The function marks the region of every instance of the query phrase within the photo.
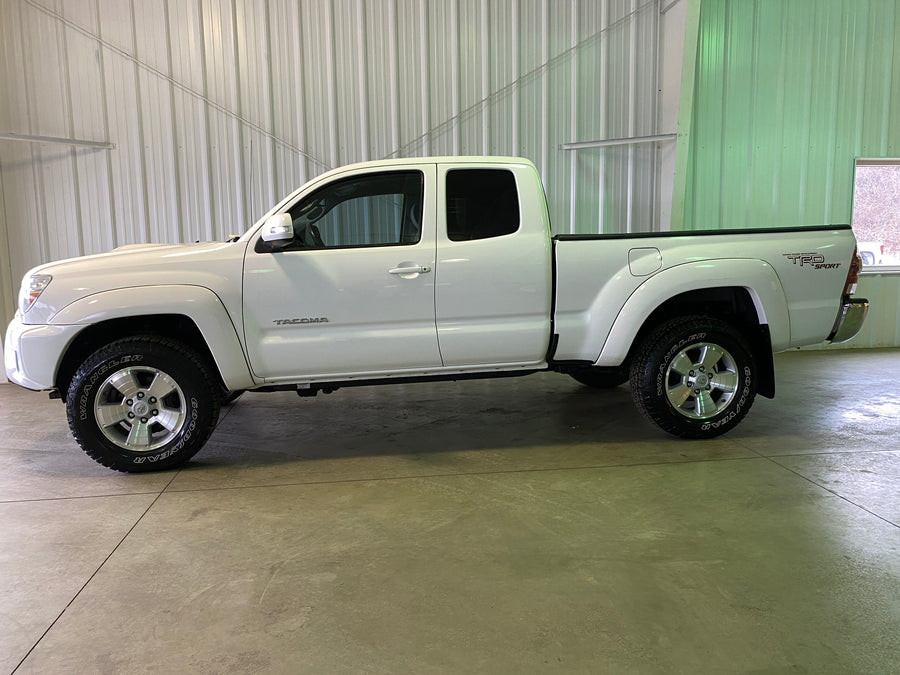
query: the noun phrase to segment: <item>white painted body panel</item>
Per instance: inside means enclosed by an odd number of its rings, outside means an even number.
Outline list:
[[[447,367],[513,363],[524,365],[543,366],[549,345],[552,302],[552,249],[547,211],[542,186],[531,163],[517,162],[503,165],[514,173],[519,190],[519,208],[523,222],[518,232],[494,238],[465,241],[452,241],[447,237],[446,208],[437,209],[437,256],[435,302],[436,321],[443,366]],[[437,177],[439,204],[445,204],[444,188],[447,170],[485,166],[482,162],[458,161],[439,163]]]
[[[855,243],[850,230],[818,230],[757,233],[701,234],[691,236],[619,237],[557,241],[556,330],[560,338],[555,355],[556,360],[587,360],[606,367],[621,364],[636,334],[650,313],[672,297],[695,289],[725,287],[747,288],[756,305],[759,322],[768,324],[774,351],[825,341],[834,324]],[[658,272],[637,276],[629,265],[629,251],[652,248],[659,250],[661,258]],[[812,264],[800,264],[787,256],[797,253],[817,255],[834,268],[817,268]]]
[[[51,389],[64,352],[83,328],[106,320],[144,315],[181,314],[191,319],[202,333],[227,389],[242,389],[274,384],[306,386],[318,383],[545,369],[553,333],[559,338],[552,359],[612,366],[621,365],[646,319],[660,304],[681,293],[704,288],[739,287],[748,289],[760,322],[769,326],[774,351],[825,341],[834,325],[855,241],[849,229],[666,236],[606,237],[551,240],[547,208],[537,171],[529,161],[515,158],[422,158],[380,161],[344,167],[318,177],[283,200],[235,243],[124,247],[110,253],[43,265],[30,272],[54,277],[28,312],[18,312],[7,333],[4,363],[10,380],[33,389]],[[426,175],[421,239],[417,244],[361,248],[255,252],[265,218],[279,213],[329,181],[361,173],[416,168]],[[487,239],[452,242],[447,236],[444,190],[446,172],[453,167],[507,168],[517,176],[521,225],[517,232]],[[428,270],[412,275],[390,274],[388,270],[410,264]]]
[[[77,334],[86,327],[110,319],[159,314],[182,314],[193,320],[205,338],[225,384],[231,389],[241,389],[259,384],[251,376],[237,328],[242,312],[241,281],[245,243],[203,243],[205,244],[129,246],[104,254],[64,260],[39,266],[28,273],[51,275],[54,279],[24,316],[18,311],[14,323],[25,328],[14,337],[19,346],[19,361],[37,376],[30,379],[29,389],[48,389],[54,387],[55,373],[65,350]],[[7,371],[16,357],[12,347],[6,358]],[[22,377],[22,373],[14,371],[11,379]],[[25,347],[25,337],[30,339],[31,346]],[[34,329],[47,326],[47,331]],[[35,359],[45,364],[36,366]]]

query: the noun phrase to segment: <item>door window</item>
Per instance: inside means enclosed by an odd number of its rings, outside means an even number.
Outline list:
[[[421,237],[424,177],[420,171],[398,171],[363,175],[332,182],[296,203],[289,211],[293,224],[294,238],[291,244],[280,250],[292,250],[409,245],[418,243]]]

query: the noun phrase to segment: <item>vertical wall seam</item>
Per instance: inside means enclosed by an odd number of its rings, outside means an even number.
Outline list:
[[[511,35],[512,69],[514,80],[512,98],[511,125],[512,123],[511,137],[515,155],[521,154],[519,131],[520,101],[520,90],[519,83],[521,72],[519,33],[518,27],[521,23],[521,13],[519,0],[512,0],[512,8],[513,24],[516,28]]]
[[[179,131],[177,122],[174,87],[170,81],[168,88],[169,92],[169,109],[172,140],[173,166],[171,167],[174,175],[175,205],[176,222],[169,224],[169,231],[177,235],[176,241],[187,239],[182,221],[184,210],[179,154]],[[169,0],[163,0],[163,5],[167,66],[169,75],[173,76],[173,64],[169,4]]]
[[[397,0],[390,0],[388,16],[388,30],[390,69],[389,91],[390,95],[389,106],[391,118],[391,156],[400,145],[400,138],[401,132],[400,128],[399,71],[399,56],[397,38],[399,33],[398,26]]]
[[[431,67],[429,56],[427,41],[423,38],[420,42],[421,64],[421,82],[420,89],[423,96],[422,109],[423,155],[428,156],[431,152],[430,126],[431,122],[431,106],[428,76]],[[428,7],[428,0],[420,0],[420,35],[426,36],[429,22]],[[401,148],[398,156],[404,156]]]
[[[209,230],[218,201],[213,190],[209,189],[213,174],[212,141],[210,115],[210,106],[203,106],[204,144],[206,163],[204,195],[206,203],[207,224],[205,229]],[[201,81],[203,100],[209,100],[209,77],[207,60],[206,29],[206,16],[203,10],[203,0],[196,0],[198,11],[198,36],[201,67]]]
[[[62,62],[60,66],[60,72],[64,80],[65,113],[67,117],[67,131],[70,138],[75,138],[73,100],[71,82],[71,66],[69,61],[67,37],[65,24],[56,23],[58,46],[60,50]],[[72,189],[74,200],[74,213],[77,250],[77,255],[83,255],[85,251],[84,231],[78,163],[78,149],[74,146],[69,148],[69,155],[72,173]]]
[[[461,112],[460,93],[460,44],[461,38],[459,16],[459,0],[451,0],[450,5],[450,60],[451,103],[450,107],[452,123],[451,130],[452,154],[458,155],[460,144],[460,122],[459,117]]]
[[[268,1],[264,5],[264,28],[266,39],[265,53],[266,57],[266,89],[268,101],[268,121],[270,133],[274,136],[276,131],[275,116],[275,96],[273,66],[273,60],[271,32],[271,11]],[[268,200],[274,202],[278,196],[274,194],[273,187],[278,185],[279,177],[279,169],[276,157],[276,150],[274,140],[270,136],[268,139],[270,180],[266,192]]]
[[[39,146],[32,145],[29,149],[32,161],[31,165],[34,182],[35,208],[40,225],[38,239],[40,255],[40,262],[48,262],[50,257],[49,253],[48,224],[46,208],[44,182],[40,159],[44,156]],[[29,133],[34,134],[40,132],[35,127],[35,119],[32,88],[28,85],[34,79],[29,77],[29,69],[34,75],[33,66],[27,56],[22,62],[24,97]],[[26,32],[23,23],[23,12],[19,11],[19,29],[22,42],[23,52],[26,56],[30,51],[30,33]]]
[[[247,167],[247,162],[245,158],[244,125],[238,121],[236,125],[237,129],[237,158],[238,162],[237,189],[238,211],[242,214],[244,222],[251,222],[252,217],[251,210],[252,194],[248,190],[248,178],[252,189],[252,176],[248,176]],[[235,102],[238,120],[242,119],[243,104],[241,80],[240,31],[238,30],[237,7],[237,0],[231,0],[231,19],[232,47],[234,63],[234,72]],[[251,135],[250,152],[250,164],[252,167],[252,137]]]
[[[576,48],[578,43],[578,18],[580,11],[580,5],[579,0],[575,0],[571,5],[570,14],[570,45],[573,49],[570,67],[570,95],[569,106],[570,110],[569,129],[570,138],[578,139],[578,113],[579,101],[578,72],[579,64],[578,53]],[[578,173],[577,175],[578,158],[576,152],[569,152],[569,179],[568,232],[573,235],[576,231],[576,221]]]
[[[491,89],[491,59],[489,49],[490,22],[488,0],[481,0],[480,8],[481,12],[481,55],[482,67],[481,72],[482,82],[481,93],[483,104],[481,108],[482,130],[482,149],[487,154],[491,154],[490,127],[490,108],[488,103]]]
[[[550,123],[549,90],[549,60],[549,30],[542,30],[541,35],[541,66],[540,70],[541,88],[540,165],[542,178],[546,189],[549,185],[548,177],[549,157],[549,127]],[[550,27],[550,11],[549,0],[542,0],[541,7],[542,22],[545,27]]]
[[[339,127],[337,113],[338,109],[337,92],[338,87],[336,71],[336,33],[334,17],[335,8],[333,3],[329,3],[326,15],[327,20],[326,33],[328,37],[328,47],[326,51],[326,80],[327,84],[328,118],[327,123],[330,127],[329,168],[337,167],[340,163],[339,146],[340,148]]]
[[[628,56],[629,66],[628,119],[627,127],[629,137],[636,136],[636,124],[635,120],[637,112],[636,99],[637,65],[638,61],[637,38],[637,20],[632,20],[629,26]],[[628,144],[627,149],[626,198],[626,233],[634,232],[634,186],[636,177],[635,154],[636,150],[634,144]],[[637,0],[632,0],[629,4],[629,12],[633,14],[637,11]]]
[[[112,164],[113,158],[110,153],[104,153],[104,159],[106,170],[106,177],[108,193],[108,209],[110,242],[113,248],[118,247],[118,231],[116,225],[116,198]],[[98,42],[96,47],[99,66],[100,94],[101,99],[102,121],[105,139],[111,140],[108,103],[104,47],[102,42]],[[94,14],[97,24],[97,35],[102,37],[102,22],[100,18],[99,0],[94,1]]]
[[[365,19],[365,13],[364,0],[357,0],[356,8],[358,37],[357,50],[357,67],[360,75],[359,88],[359,117],[358,121],[360,137],[359,147],[361,151],[360,158],[363,162],[369,160],[371,156],[370,140],[368,131],[370,126],[369,108],[368,70],[366,61],[367,45],[367,27]]]
[[[144,111],[141,85],[140,80],[141,73],[137,63],[139,58],[138,51],[136,18],[133,3],[130,7],[132,45],[135,57],[132,67],[135,85],[136,118],[138,133],[140,163],[139,161],[140,178],[139,182],[142,206],[141,222],[137,224],[143,234],[143,241],[149,243],[152,239],[149,220],[150,212],[145,145],[144,124]]]

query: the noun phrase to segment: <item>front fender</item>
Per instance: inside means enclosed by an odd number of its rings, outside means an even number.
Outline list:
[[[595,366],[617,366],[626,359],[635,337],[650,314],[668,300],[684,293],[704,289],[732,287],[746,288],[754,303],[759,323],[769,325],[773,352],[788,348],[790,340],[790,317],[786,297],[780,281],[774,269],[767,262],[756,259],[721,259],[684,264],[669,268],[651,277],[637,288],[626,301],[619,312],[606,339],[596,336],[603,345]]]
[[[50,321],[50,325],[91,325],[110,320],[161,314],[177,314],[186,316],[197,326],[211,353],[217,368],[227,388],[233,390],[249,388],[255,384],[234,323],[219,297],[212,291],[204,287],[188,285],[162,285],[124,288],[105,291],[87,296],[71,303],[55,314]]]

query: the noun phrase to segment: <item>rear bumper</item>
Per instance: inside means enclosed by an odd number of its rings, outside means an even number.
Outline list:
[[[857,335],[861,329],[867,315],[869,304],[867,299],[845,298],[837,317],[834,327],[827,341],[833,343],[840,343],[848,341]]]

